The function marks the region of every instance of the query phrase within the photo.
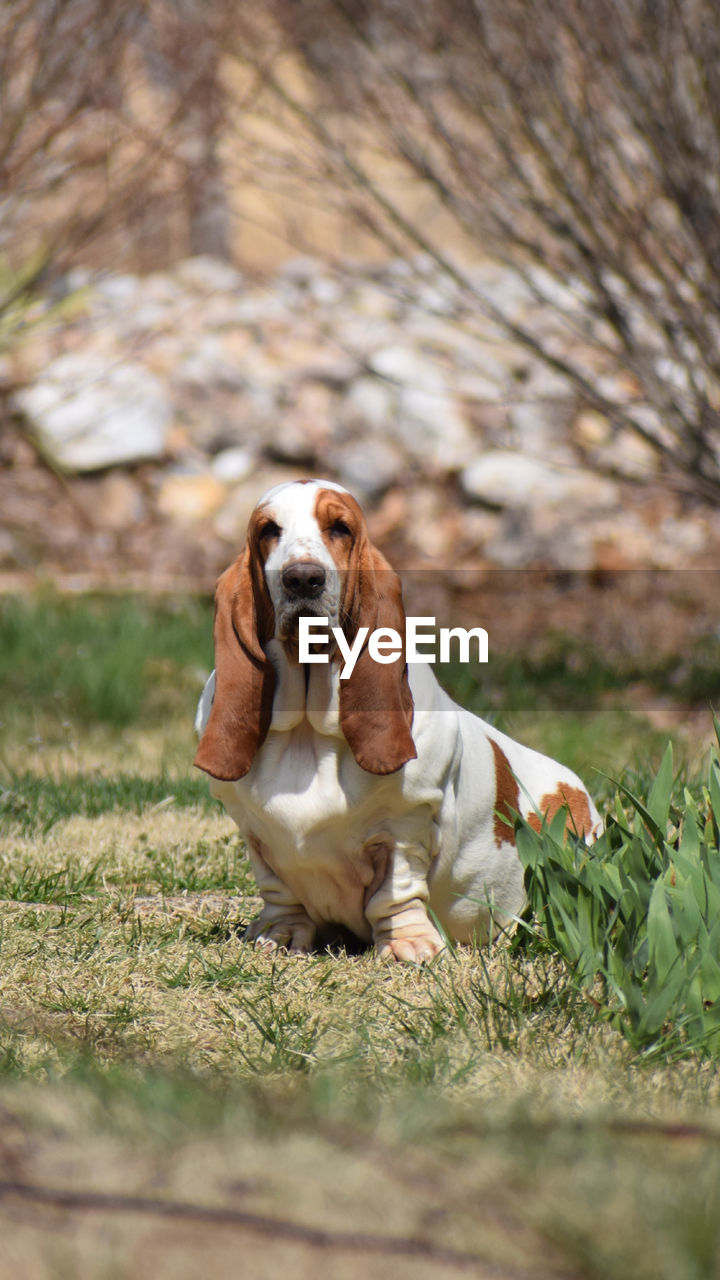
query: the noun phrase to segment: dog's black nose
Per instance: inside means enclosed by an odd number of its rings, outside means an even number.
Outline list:
[[[326,570],[320,563],[309,561],[296,561],[285,567],[282,572],[281,577],[282,583],[288,595],[307,599],[317,599],[325,588],[326,580]]]

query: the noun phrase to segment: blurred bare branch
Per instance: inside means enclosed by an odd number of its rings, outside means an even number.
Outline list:
[[[468,306],[490,315],[512,337],[566,377],[584,401],[606,414],[617,428],[632,428],[695,490],[714,499],[720,495],[720,207],[720,16],[712,0],[558,0],[539,11],[529,0],[430,0],[417,7],[390,0],[330,0],[310,6],[275,0],[274,15],[314,78],[315,96],[309,105],[271,75],[265,80],[321,148],[330,178],[355,196],[365,227],[421,251],[462,287]],[[467,265],[473,255],[496,258],[512,268],[547,309],[548,323],[541,333],[525,329],[507,306],[482,296]],[[373,159],[373,146],[396,158],[408,183],[428,189],[457,231],[455,246],[407,209],[401,182],[385,182]]]

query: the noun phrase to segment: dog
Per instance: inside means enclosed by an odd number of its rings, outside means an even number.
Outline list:
[[[277,485],[260,499],[250,519],[245,550],[218,581],[214,625],[215,668],[201,696],[195,723],[200,740],[194,764],[211,776],[210,788],[241,829],[264,907],[245,935],[259,947],[308,954],[324,926],[341,925],[384,957],[418,964],[433,959],[449,940],[481,943],[514,923],[525,904],[523,870],[515,848],[514,822],[518,813],[537,828],[564,806],[567,828],[590,842],[600,830],[600,817],[582,781],[569,769],[518,743],[458,705],[442,690],[428,662],[406,663],[404,652],[373,661],[370,643],[359,644],[364,632],[404,636],[405,618],[400,580],[370,539],[360,505],[341,484],[315,479]],[[342,659],[338,644],[317,645],[308,661],[300,661],[299,618],[326,619],[356,650],[352,675],[341,679]]]

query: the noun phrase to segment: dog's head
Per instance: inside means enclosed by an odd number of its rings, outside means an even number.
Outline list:
[[[276,673],[264,649],[272,638],[281,643],[287,661],[298,663],[298,620],[302,615],[326,618],[330,627],[340,627],[351,642],[360,628],[392,628],[404,636],[405,620],[400,582],[382,554],[371,544],[361,507],[344,488],[327,480],[281,484],[263,496],[250,518],[246,547],[236,562],[222,575],[217,588],[214,632],[216,681],[214,704],[195,758],[196,765],[221,780],[234,780],[247,774],[271,724]],[[411,732],[413,706],[403,656],[391,664],[374,663],[365,644],[349,679],[340,681],[340,725],[360,767],[374,774],[393,773],[416,754]]]

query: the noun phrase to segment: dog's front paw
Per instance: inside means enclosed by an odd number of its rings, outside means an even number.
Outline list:
[[[279,949],[285,950],[292,955],[307,955],[312,948],[315,939],[316,927],[304,912],[280,917],[269,917],[263,911],[258,919],[251,923],[246,930],[244,936],[245,940],[253,942],[256,949],[270,952]]]
[[[431,961],[445,949],[445,943],[430,921],[426,918],[420,925],[396,924],[391,920],[386,922],[384,928],[376,929],[374,937],[375,947],[379,958],[386,960],[395,960],[418,965]]]

